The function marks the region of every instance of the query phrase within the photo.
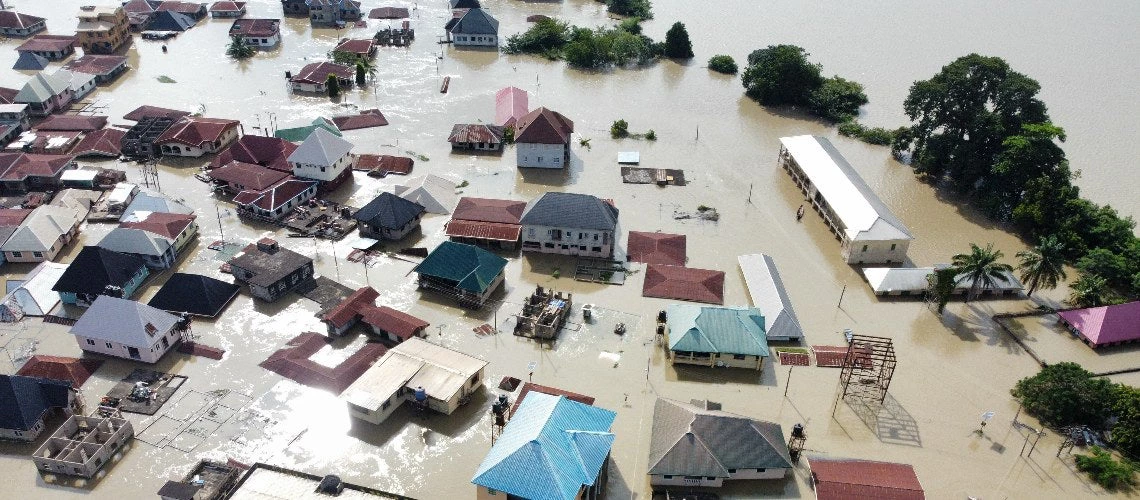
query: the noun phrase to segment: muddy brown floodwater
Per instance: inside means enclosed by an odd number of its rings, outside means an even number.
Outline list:
[[[887,150],[836,137],[834,130],[795,114],[766,111],[743,97],[738,79],[710,73],[702,64],[712,54],[727,53],[742,61],[751,50],[776,42],[804,45],[827,71],[863,82],[871,99],[862,118],[870,125],[895,126],[903,122],[901,103],[912,80],[928,77],[953,58],[973,51],[1006,57],[1015,68],[1039,79],[1055,120],[1069,131],[1068,151],[1086,194],[1136,215],[1137,201],[1123,185],[1133,186],[1140,104],[1125,83],[1140,80],[1136,64],[1140,42],[1133,32],[1140,4],[1127,2],[1089,4],[960,2],[941,4],[658,0],[645,33],[659,39],[674,19],[686,22],[698,56],[692,63],[661,62],[646,68],[586,74],[556,62],[436,45],[447,14],[445,0],[421,1],[411,20],[419,36],[409,49],[381,49],[374,83],[348,92],[341,102],[289,95],[283,74],[326,56],[340,36],[362,37],[389,23],[372,21],[367,29],[311,29],[305,19],[286,19],[281,47],[240,63],[223,57],[229,21],[209,19],[167,43],[137,40],[126,51],[133,69],[86,100],[113,122],[142,103],[243,120],[245,133],[302,125],[316,117],[379,107],[392,125],[346,133],[358,153],[423,154],[413,172],[469,181],[465,195],[530,199],[550,189],[583,192],[614,199],[621,212],[620,230],[672,231],[689,236],[689,266],[725,270],[725,304],[749,303],[735,257],[759,251],[774,256],[810,344],[839,345],[843,328],[893,338],[900,359],[885,412],[872,420],[835,401],[839,373],[833,369],[766,366],[763,373],[672,370],[652,342],[654,314],[669,302],[640,297],[643,266],[637,263],[625,286],[591,285],[566,278],[573,261],[545,256],[510,256],[506,290],[497,306],[475,314],[417,292],[406,261],[382,260],[369,269],[346,261],[348,243],[292,239],[270,227],[244,225],[192,175],[204,160],[161,163],[161,191],[197,209],[202,235],[178,270],[223,277],[208,243],[219,238],[246,241],[274,233],[287,247],[316,258],[318,272],[355,288],[367,283],[381,291],[381,302],[429,320],[432,341],[486,359],[489,384],[507,375],[525,377],[534,361],[534,381],[596,396],[598,406],[618,411],[608,498],[648,498],[647,453],[654,397],[721,401],[726,411],[807,427],[809,453],[913,463],[930,498],[1075,498],[1107,495],[1072,473],[1071,461],[1053,458],[1060,440],[1047,434],[1029,460],[1018,456],[1026,431],[1010,425],[1017,408],[1007,392],[1015,381],[1036,371],[1035,362],[989,321],[993,312],[1026,310],[1034,305],[1025,299],[952,304],[942,319],[916,301],[877,301],[857,272],[839,259],[839,245],[813,213],[798,224],[794,216],[802,197],[776,164],[778,137],[803,134],[827,135],[917,236],[909,255],[916,266],[944,262],[972,242],[993,242],[1011,260],[1024,243],[916,181],[908,168],[890,159]],[[168,407],[152,418],[129,415],[141,439],[95,484],[46,484],[26,456],[33,447],[0,445],[4,498],[150,498],[167,479],[181,477],[200,458],[271,462],[420,498],[471,498],[471,475],[490,446],[487,409],[494,387],[455,414],[422,420],[402,409],[378,427],[353,421],[335,396],[284,379],[256,365],[303,330],[321,331],[315,303],[294,295],[268,306],[242,294],[218,319],[193,325],[202,342],[228,350],[221,362],[171,353],[157,367],[190,377]],[[565,112],[592,148],[577,147],[566,172],[519,172],[510,149],[503,157],[450,154],[446,138],[453,122],[492,121],[495,90],[511,84],[531,92],[531,104]],[[508,335],[477,337],[471,329],[496,318],[505,328],[535,284],[574,293],[576,302],[597,304],[596,322],[583,324],[579,313],[552,350]],[[589,0],[549,3],[485,0],[506,35],[524,30],[528,14],[542,13],[588,26],[607,22],[602,4]],[[38,354],[80,355],[66,328],[31,320],[0,327],[0,345],[18,346],[36,342]],[[615,154],[639,149],[645,166],[684,169],[689,186],[622,185]],[[812,497],[804,462],[787,481],[726,487],[727,497]],[[52,33],[71,32],[81,0],[22,1],[18,10],[46,17]],[[333,198],[359,206],[404,178],[373,179],[359,175]],[[92,402],[134,367],[126,362],[110,361],[83,387]],[[433,247],[443,239],[444,216],[430,215],[408,245]],[[659,141],[610,140],[607,126],[622,117],[634,131],[656,130]],[[670,214],[704,204],[719,209],[720,222],[676,221]],[[251,0],[248,17],[280,17],[280,4],[272,0]],[[218,397],[233,413],[214,423],[196,417]],[[112,226],[87,223],[81,242],[94,244]],[[5,69],[0,85],[18,88],[29,74]],[[136,165],[83,161],[127,170],[130,180],[141,180]],[[982,412],[997,412],[983,436],[975,435]],[[18,278],[31,267],[8,264],[3,277]],[[337,349],[353,349],[365,341],[360,335],[336,343]],[[147,301],[168,275],[161,275],[141,292]],[[11,67],[16,52],[0,49],[0,67]],[[618,321],[630,327],[624,338],[610,333]],[[449,94],[437,92],[444,75],[452,76]],[[18,369],[6,355],[0,361],[4,374]],[[1047,302],[1063,298],[1062,290],[1043,294]],[[59,260],[70,261],[78,245]]]

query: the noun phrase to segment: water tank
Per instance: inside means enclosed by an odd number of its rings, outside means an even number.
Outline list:
[[[414,395],[416,402],[420,403],[424,403],[427,398],[425,389],[421,387],[417,387],[415,390]]]
[[[804,425],[798,423],[793,426],[792,437],[799,438],[804,437]]]
[[[291,71],[286,71],[285,74],[286,79],[291,79]]]

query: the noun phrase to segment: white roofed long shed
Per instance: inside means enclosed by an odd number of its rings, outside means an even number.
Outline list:
[[[905,262],[908,245],[914,238],[912,234],[871,189],[827,138],[808,135],[781,138],[780,164],[793,178],[802,191],[811,201],[812,205],[843,243],[843,256],[849,264],[900,263]]]
[[[803,331],[791,303],[774,262],[770,256],[763,254],[738,255],[738,262],[754,307],[758,308],[765,319],[766,335],[769,340],[797,340],[803,338]]]

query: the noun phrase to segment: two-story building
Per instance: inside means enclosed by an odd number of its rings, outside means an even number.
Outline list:
[[[240,132],[240,122],[236,120],[222,119],[188,116],[180,119],[167,128],[153,143],[166,156],[200,157],[206,154],[219,152],[238,139]]]
[[[287,249],[281,248],[274,239],[264,238],[253,244],[249,245],[228,262],[237,285],[249,287],[251,295],[266,302],[276,301],[300,285],[312,279],[315,274],[312,259]]]
[[[557,192],[548,192],[528,204],[520,220],[522,227],[522,250],[526,251],[605,258],[612,256],[615,241],[619,210],[609,202],[592,195]]]
[[[253,47],[265,49],[277,46],[281,40],[279,19],[237,19],[231,26],[229,32],[230,37],[239,37],[245,44]]]
[[[51,289],[58,293],[65,304],[89,307],[99,296],[107,295],[119,298],[131,298],[149,275],[149,270],[140,256],[117,252],[96,246],[85,246],[76,256]]]
[[[455,46],[498,47],[498,35],[499,21],[483,8],[471,8],[469,9],[455,11],[455,15],[446,23],[445,28],[448,40],[452,42]]]
[[[305,4],[308,8],[308,14],[311,24],[315,26],[324,26],[339,25],[349,21],[354,21],[361,18],[361,2],[354,0],[306,0]]]
[[[571,141],[574,128],[573,122],[561,114],[540,106],[515,121],[516,132],[515,136],[517,163],[518,167],[535,168],[563,168],[570,159]]]
[[[95,6],[83,6],[78,16],[77,36],[85,54],[109,54],[116,51],[131,39],[128,32],[129,28],[129,19],[123,7]]]
[[[352,143],[321,128],[315,128],[312,132],[298,148],[289,155],[288,160],[292,167],[294,176],[303,179],[313,180],[320,183],[319,189],[325,191],[334,189],[351,177],[353,163],[355,159],[352,153]]]
[[[154,364],[184,339],[187,325],[177,316],[139,302],[105,295],[100,295],[72,327],[70,333],[74,335],[79,346],[84,351]]]

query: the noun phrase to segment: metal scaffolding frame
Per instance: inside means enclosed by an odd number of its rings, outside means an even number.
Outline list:
[[[880,405],[884,402],[897,363],[892,340],[888,338],[855,334],[851,338],[843,364],[840,378],[843,388],[841,399],[845,399],[849,396],[865,401],[874,401]]]

